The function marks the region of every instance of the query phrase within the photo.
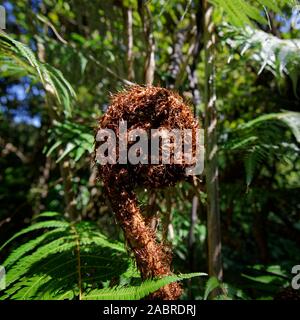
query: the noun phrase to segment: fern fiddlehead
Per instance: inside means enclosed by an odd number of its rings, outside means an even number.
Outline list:
[[[126,136],[129,149],[128,133],[133,129],[144,129],[150,137],[151,129],[160,129],[170,131],[174,129],[190,129],[193,134],[192,143],[193,153],[196,145],[195,132],[199,127],[189,107],[185,105],[180,96],[163,88],[149,86],[145,87],[134,86],[113,96],[110,106],[105,115],[99,120],[98,134],[100,129],[109,129],[113,131],[118,139],[116,139],[116,163],[98,165],[99,178],[103,180],[106,192],[118,221],[123,230],[127,242],[134,256],[143,280],[172,274],[171,267],[171,258],[166,245],[157,241],[155,233],[146,222],[138,205],[137,197],[134,191],[136,187],[143,186],[150,188],[160,188],[173,185],[178,181],[185,179],[185,170],[188,166],[184,159],[181,164],[175,163],[176,153],[173,148],[169,164],[162,164],[160,160],[158,164],[151,164],[151,154],[147,155],[148,164],[138,163],[134,165],[129,163],[120,164],[119,139],[121,135]],[[151,299],[160,299],[171,300],[179,298],[182,292],[180,284],[172,283],[151,294]],[[127,124],[127,132],[121,133],[118,124],[125,120]],[[97,149],[102,145],[96,138],[95,155],[97,163]],[[160,143],[160,159],[162,148]]]

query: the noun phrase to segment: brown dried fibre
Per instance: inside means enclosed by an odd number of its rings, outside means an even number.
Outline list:
[[[175,164],[171,161],[169,165],[163,164],[140,164],[135,165],[109,164],[98,166],[98,176],[103,180],[106,192],[118,221],[124,232],[127,243],[134,254],[137,265],[143,279],[158,277],[171,274],[171,257],[165,245],[158,243],[154,231],[146,224],[145,219],[140,211],[134,189],[140,186],[145,186],[151,188],[159,188],[172,185],[185,178],[185,172],[186,164]],[[150,133],[150,129],[192,129],[193,133],[198,128],[198,124],[194,117],[192,112],[179,95],[164,88],[149,86],[134,86],[113,96],[107,112],[100,120],[98,129],[113,129],[118,139],[119,135],[118,129],[119,121],[127,121],[128,131],[138,128],[146,130]],[[179,298],[182,292],[180,284],[173,283],[162,288],[150,296],[154,299],[173,300]],[[193,152],[195,148],[195,140],[193,136]],[[96,141],[95,151],[99,146],[99,142]],[[118,144],[116,152],[118,160]]]

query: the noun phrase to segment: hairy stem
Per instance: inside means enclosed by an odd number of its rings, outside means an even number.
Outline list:
[[[117,191],[114,188],[106,186],[106,191],[110,199],[112,206],[120,225],[123,229],[126,240],[135,257],[139,271],[140,269],[142,280],[173,274],[170,269],[171,260],[171,256],[167,253],[167,249],[161,244],[157,243],[155,234],[151,227],[146,224],[138,206],[136,196],[133,191],[127,191],[124,189]],[[173,300],[179,298],[182,292],[180,284],[176,283],[172,283],[163,287],[150,296],[151,299]]]

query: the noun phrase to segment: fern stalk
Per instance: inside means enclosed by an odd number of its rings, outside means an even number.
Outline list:
[[[144,219],[140,211],[136,197],[133,192],[129,192],[124,189],[120,191],[115,189],[115,187],[106,185],[106,192],[110,200],[113,209],[124,232],[126,240],[134,254],[143,280],[150,279],[166,275],[171,275],[170,264],[171,257],[166,252],[163,246],[157,243],[155,234],[151,227],[145,223]],[[157,291],[153,296],[154,297],[165,300],[176,299],[181,295],[182,291],[180,284],[176,283],[170,283]]]

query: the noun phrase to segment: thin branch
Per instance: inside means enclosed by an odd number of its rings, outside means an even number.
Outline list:
[[[187,67],[187,71],[189,83],[193,98],[194,109],[194,113],[195,117],[200,117],[200,112],[199,108],[201,103],[201,96],[199,86],[199,80],[196,72],[201,50],[203,49],[203,17],[204,19],[203,13],[202,0],[198,0],[194,2],[197,7],[195,18],[196,26],[197,27],[196,31],[195,44],[194,49],[192,53],[192,59],[191,63]],[[201,120],[205,119],[203,115]]]
[[[134,63],[133,48],[133,23],[132,10],[129,6],[128,8],[124,7],[123,8],[124,23],[125,35],[125,43],[127,50],[126,56],[127,66],[127,76],[129,81],[133,80],[135,76],[134,71],[134,66],[133,68]]]
[[[184,80],[186,76],[186,69],[188,65],[190,60],[191,60],[192,54],[195,48],[196,44],[196,27],[194,27],[191,32],[191,43],[187,53],[184,55],[185,59],[183,60],[176,78],[174,87],[177,89],[180,87]]]
[[[53,32],[59,41],[60,41],[65,44],[69,44],[68,43],[58,32],[55,27],[49,20],[42,16],[38,14],[37,17],[37,19],[46,24]]]
[[[122,82],[126,85],[132,86],[130,85],[135,85],[136,84],[128,80],[123,78],[118,75],[112,70],[108,67],[104,65],[97,60],[90,54],[89,53],[86,57],[90,60],[94,62],[96,65],[105,70],[106,70],[106,72],[115,78]]]
[[[173,39],[173,51],[170,58],[170,64],[168,70],[169,75],[170,73],[170,77],[168,86],[172,89],[174,89],[174,84],[176,80],[178,74],[180,70],[180,65],[182,64],[183,58],[183,54],[182,49],[186,40],[187,36],[187,30],[185,27],[184,29],[180,29],[175,32],[175,39]]]
[[[134,83],[128,80],[124,79],[118,75],[112,70],[108,67],[104,65],[94,58],[91,54],[87,54],[86,57],[88,59],[91,61],[93,61],[96,65],[105,70],[110,75],[124,83],[126,85],[134,85]],[[52,23],[40,16],[38,16],[38,19],[44,23],[49,27],[50,27],[56,36],[63,44],[67,45],[76,51],[77,51],[77,49],[75,45],[68,42],[61,37],[53,25]]]
[[[155,41],[153,33],[153,25],[151,13],[149,8],[147,5],[145,0],[138,0],[138,10],[142,23],[146,46],[146,56],[144,68],[144,80],[146,85],[151,85],[153,84],[155,69]]]
[[[24,153],[11,143],[9,142],[6,143],[1,137],[0,140],[0,145],[4,145],[4,146],[0,154],[2,158],[10,153],[15,153],[18,158],[24,163],[29,163],[30,161],[30,160]]]
[[[65,202],[66,206],[66,213],[71,220],[74,221],[78,219],[78,214],[76,206],[76,198],[73,190],[72,179],[71,167],[70,160],[66,159],[68,160],[61,161],[60,164],[60,172],[63,179],[64,193]],[[60,150],[59,154],[60,156],[63,151],[64,150]]]
[[[194,271],[195,269],[195,242],[196,244],[195,235],[195,229],[197,222],[197,214],[199,206],[199,199],[197,195],[194,195],[192,201],[192,206],[190,214],[190,226],[188,236],[188,242],[189,260],[190,270]]]

